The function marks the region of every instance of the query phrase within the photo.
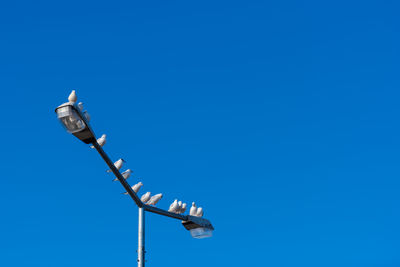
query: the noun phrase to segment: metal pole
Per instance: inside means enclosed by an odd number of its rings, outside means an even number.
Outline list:
[[[137,258],[138,263],[138,267],[144,267],[145,265],[145,211],[143,207],[139,207],[138,224],[138,260]]]
[[[185,221],[189,220],[187,215],[178,214],[163,210],[159,208],[153,206],[147,205],[146,204],[143,206],[146,212],[147,211],[154,213],[172,218],[179,219],[177,220]]]

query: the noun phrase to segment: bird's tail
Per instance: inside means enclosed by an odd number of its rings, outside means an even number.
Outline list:
[[[95,147],[93,145],[89,147],[93,149]]]
[[[128,195],[128,192],[123,192],[125,193],[121,193],[121,194]]]
[[[109,173],[111,172],[111,171],[110,169],[105,172]]]
[[[118,180],[118,178],[116,178],[112,180],[113,182]]]

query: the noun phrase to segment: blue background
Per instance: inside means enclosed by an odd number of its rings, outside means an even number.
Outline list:
[[[0,87],[1,93],[0,266],[136,266],[137,209],[118,183],[112,183],[105,164],[96,152],[64,131],[54,115],[54,108],[64,102],[72,89],[76,89],[78,96],[92,116],[92,125],[98,135],[108,134],[108,142],[104,148],[114,161],[122,156],[135,174],[128,181],[132,184],[140,180],[145,184],[140,193],[147,191],[165,194],[158,206],[166,209],[175,198],[200,204],[216,229],[212,239],[194,240],[178,221],[147,213],[147,266],[400,266],[399,195],[400,156],[399,97],[399,6],[396,1],[282,1],[278,3],[262,1],[116,1],[112,2],[52,1],[13,1],[0,3]]]

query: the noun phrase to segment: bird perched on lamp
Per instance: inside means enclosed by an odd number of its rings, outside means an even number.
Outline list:
[[[125,180],[129,178],[132,172],[131,169],[128,169],[122,173],[121,174]],[[119,178],[115,178],[114,180],[113,178],[113,181],[117,181],[118,179]]]
[[[76,103],[77,99],[77,96],[75,90],[72,90],[72,91],[69,96],[68,99],[69,102],[73,104]]]
[[[192,202],[192,205],[190,209],[189,214],[193,216],[196,216],[197,212],[197,208],[195,202]]]
[[[134,192],[137,193],[138,193],[138,192],[143,185],[142,182],[140,182],[136,184],[131,187]],[[128,192],[124,192],[123,194],[128,195]]]
[[[114,164],[115,168],[118,170],[120,170],[122,166],[125,161],[126,160],[121,159],[117,160]],[[110,168],[108,171],[107,169],[107,172],[111,172]]]
[[[201,217],[202,217],[204,213],[203,210],[203,208],[202,207],[198,207],[196,213],[196,215],[194,216]]]
[[[147,192],[141,196],[141,200],[144,204],[145,203],[150,200],[150,198],[151,192]]]
[[[168,210],[170,212],[178,213],[179,205],[177,199],[174,200],[174,201],[170,206]]]
[[[180,214],[183,214],[186,210],[187,204],[185,203],[183,203],[179,211]]]
[[[160,192],[160,194],[157,194],[151,197],[149,201],[146,202],[147,205],[151,205],[155,206],[162,197],[163,196]]]
[[[106,141],[106,134],[104,134],[99,138],[97,139],[97,143],[102,147],[105,145]],[[91,147],[92,148],[94,148],[93,144]]]

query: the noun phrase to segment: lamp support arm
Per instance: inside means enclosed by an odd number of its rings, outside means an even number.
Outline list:
[[[110,169],[131,197],[139,208],[143,208],[144,204],[137,195],[132,189],[131,187],[123,177],[119,171],[114,165],[114,164],[102,148],[98,143],[97,140],[91,143],[93,144],[93,145],[98,152],[109,167]]]

